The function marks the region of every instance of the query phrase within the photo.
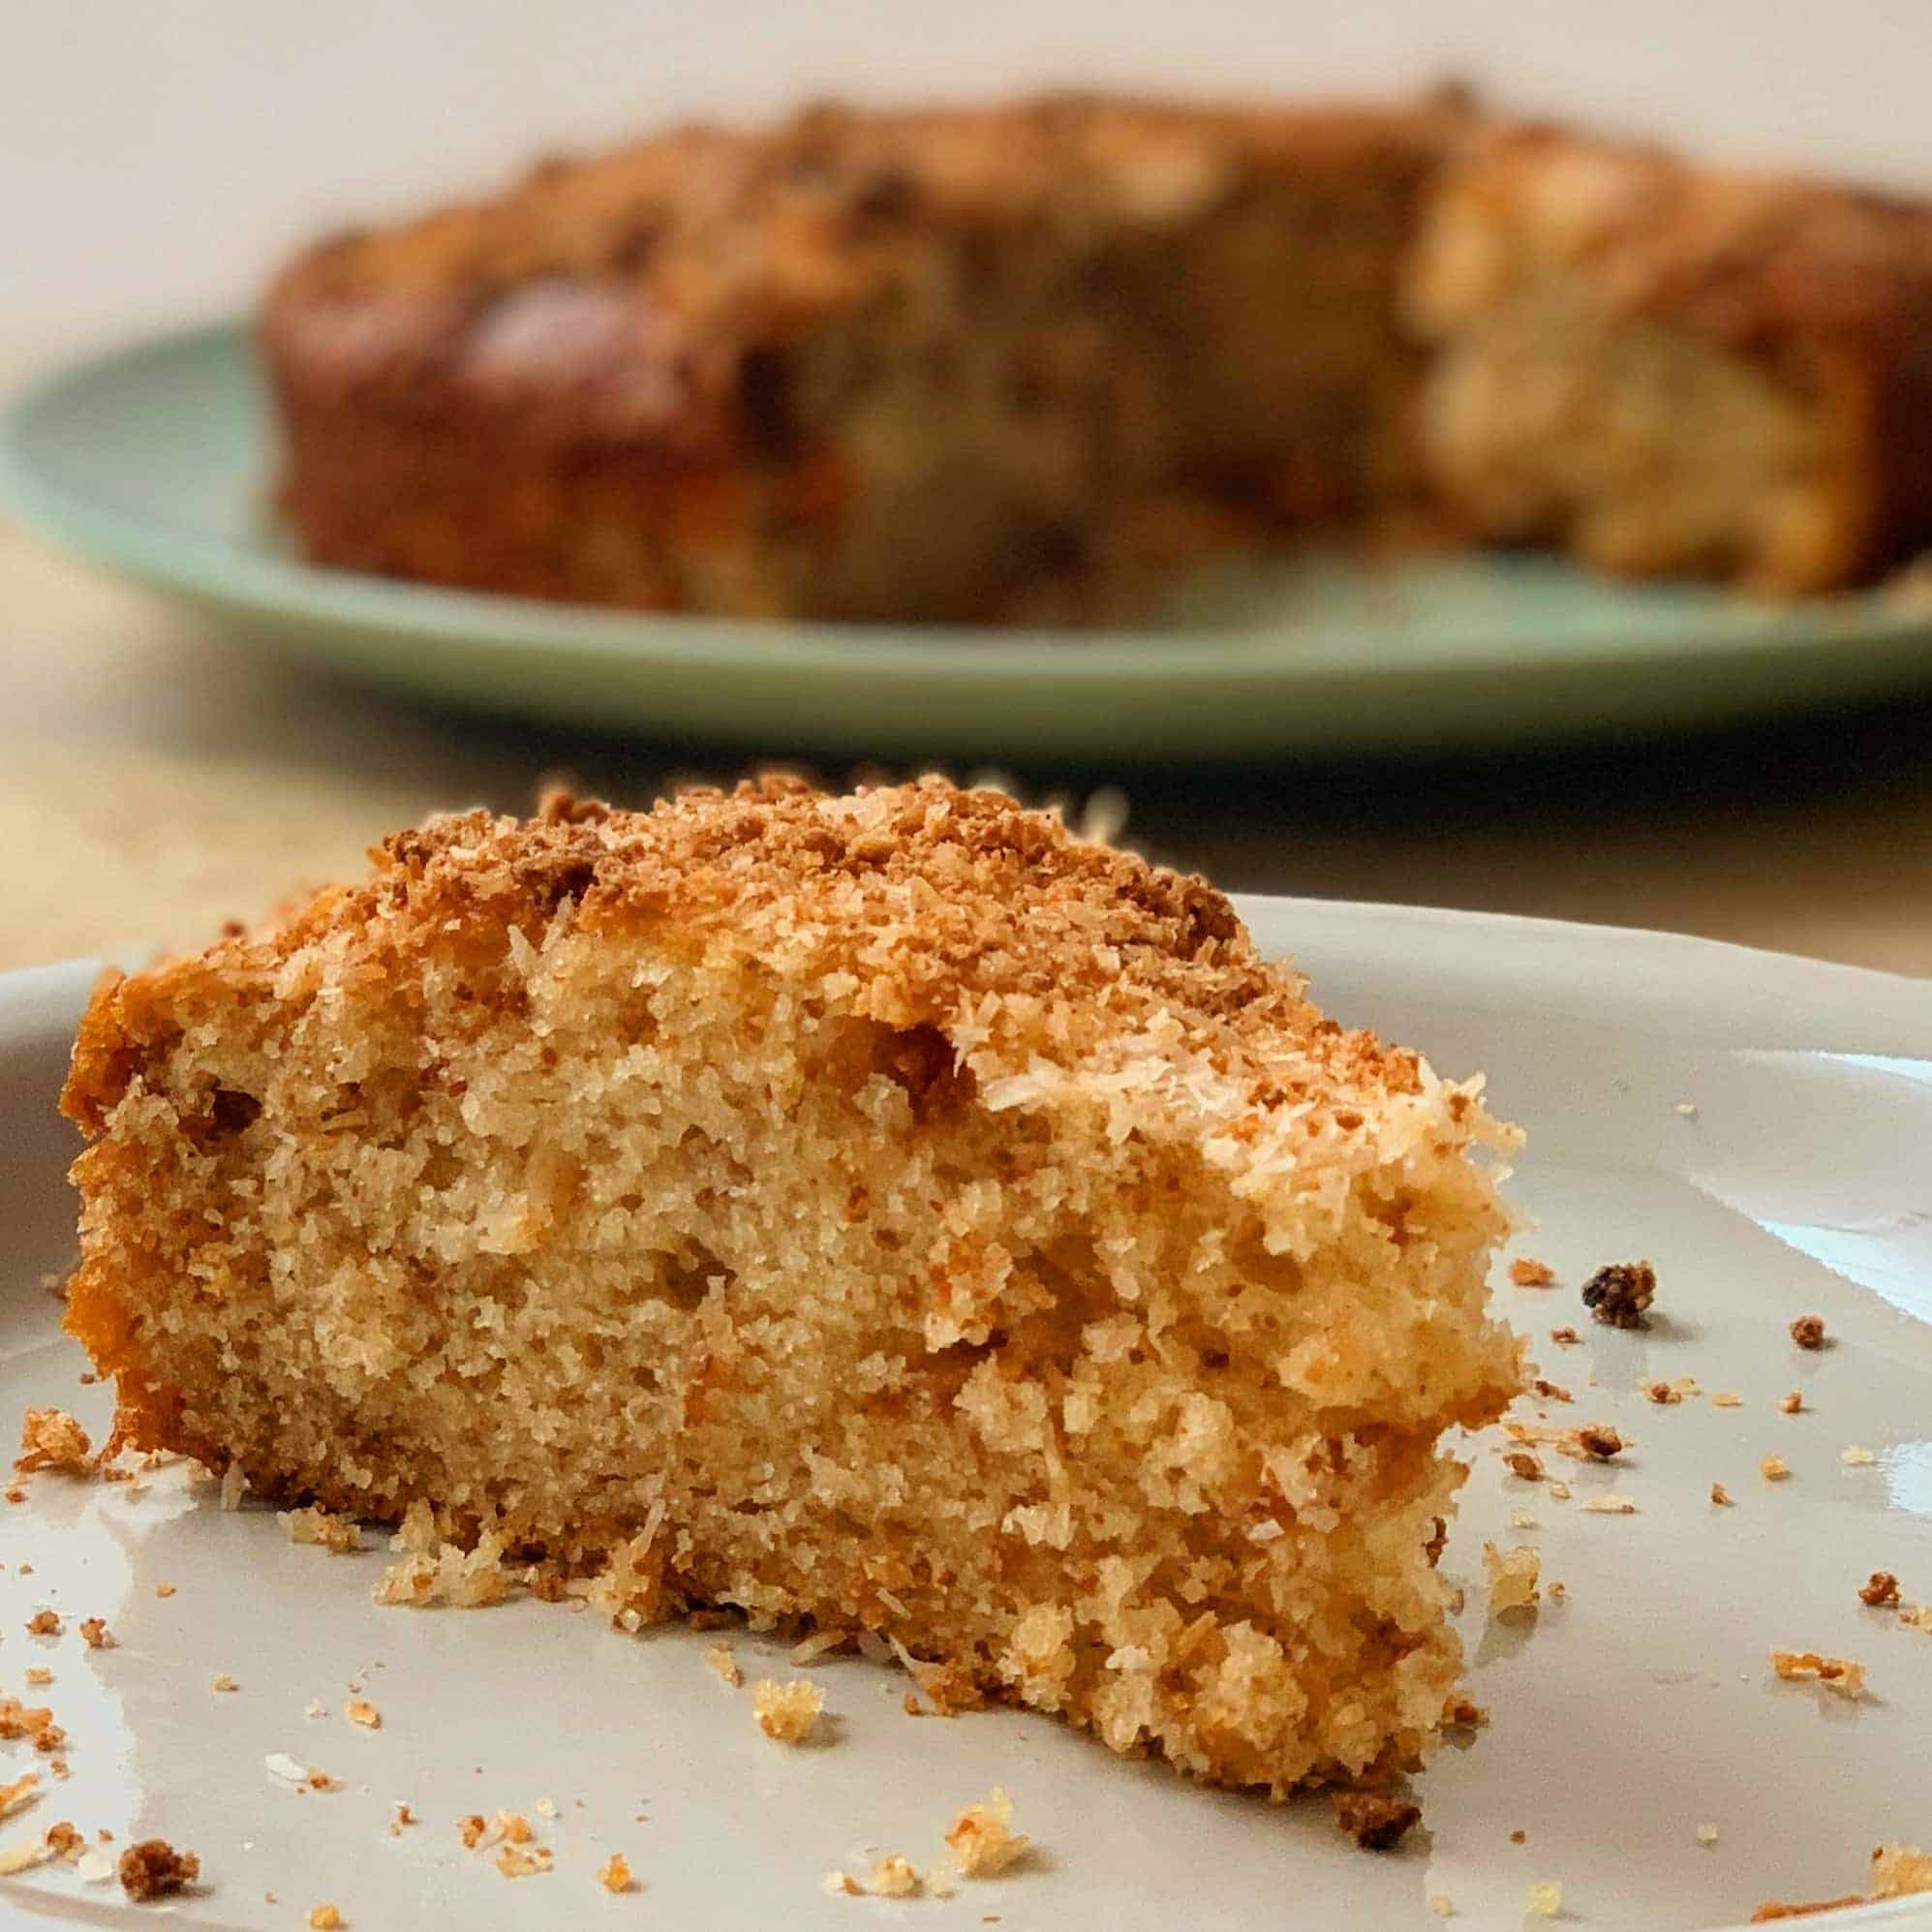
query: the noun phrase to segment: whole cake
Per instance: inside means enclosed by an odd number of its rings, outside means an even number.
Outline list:
[[[1457,101],[1361,107],[1188,106],[1070,97],[984,109],[872,112],[820,107],[764,133],[690,128],[592,161],[546,163],[506,195],[312,248],[275,281],[260,331],[285,442],[281,505],[316,562],[525,596],[718,614],[1079,623],[1133,615],[1199,558],[1308,534],[1550,542],[1613,571],[1702,573],[1789,596],[1869,578],[1932,535],[1932,218],[1922,205],[1816,184],[1704,172],[1655,151],[1485,121]]]
[[[774,779],[630,813],[553,798],[537,821],[448,816],[388,840],[366,882],[327,892],[283,925],[103,986],[83,1023],[64,1104],[94,1143],[77,1163],[83,1245],[67,1322],[117,1387],[124,1440],[190,1453],[271,1496],[393,1522],[583,1579],[630,1623],[711,1607],[882,1638],[960,1698],[990,1694],[1066,1715],[1121,1751],[1154,1749],[1200,1777],[1276,1791],[1411,1763],[1437,1727],[1459,1671],[1437,1558],[1461,1470],[1438,1438],[1493,1421],[1519,1386],[1517,1344],[1486,1312],[1486,1267],[1507,1225],[1487,1155],[1515,1137],[1415,1055],[1326,1020],[1210,887],[1070,836],[1055,818],[935,781],[833,798]]]

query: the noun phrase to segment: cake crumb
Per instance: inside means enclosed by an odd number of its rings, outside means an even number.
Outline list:
[[[1649,1260],[1607,1265],[1591,1275],[1581,1288],[1581,1300],[1598,1323],[1625,1330],[1646,1329],[1657,1286],[1654,1269]]]
[[[170,1582],[162,1581],[155,1584],[154,1593],[157,1599],[164,1600],[170,1598],[176,1594],[176,1586]]]
[[[760,1678],[753,1687],[753,1709],[757,1724],[767,1736],[788,1745],[802,1744],[812,1733],[824,1707],[824,1695],[817,1685],[802,1678],[785,1682]]]
[[[1895,1575],[1885,1571],[1874,1571],[1857,1593],[1861,1602],[1871,1608],[1898,1607],[1901,1600],[1900,1584]]]
[[[500,1538],[486,1532],[470,1551],[445,1541],[426,1549],[412,1549],[402,1560],[386,1568],[374,1588],[373,1601],[386,1607],[471,1609],[493,1607],[507,1600],[511,1581],[502,1566],[503,1545]]]
[[[81,1476],[89,1472],[90,1437],[75,1417],[63,1410],[51,1407],[44,1409],[27,1408],[22,1419],[20,1440],[21,1453],[13,1464],[19,1473],[59,1470]]]
[[[1482,1729],[1488,1723],[1488,1711],[1464,1694],[1456,1694],[1446,1703],[1442,1721],[1444,1725],[1469,1729]]]
[[[29,1836],[0,1849],[0,1877],[9,1877],[33,1868],[46,1861],[52,1855],[44,1838]]]
[[[729,1648],[722,1644],[714,1644],[707,1647],[703,1654],[704,1661],[722,1683],[731,1689],[741,1686],[744,1680],[743,1672]]]
[[[236,1678],[225,1672],[216,1674],[211,1682],[211,1690],[216,1693],[232,1693],[237,1691],[239,1687]]]
[[[246,1478],[239,1464],[231,1461],[221,1477],[219,1492],[219,1508],[225,1514],[238,1511],[247,1488]]]
[[[380,1710],[371,1702],[361,1699],[354,1699],[348,1702],[345,1707],[345,1717],[353,1724],[373,1730],[380,1729],[383,1722]]]
[[[1778,1679],[1789,1681],[1813,1680],[1846,1700],[1857,1700],[1862,1694],[1867,1674],[1865,1666],[1855,1659],[1827,1656],[1816,1652],[1775,1649],[1770,1652],[1770,1663]]]
[[[1638,1507],[1633,1500],[1618,1493],[1607,1493],[1586,1499],[1579,1508],[1586,1513],[1625,1516],[1639,1513]]]
[[[83,1619],[78,1627],[80,1635],[88,1647],[94,1650],[116,1647],[117,1640],[102,1618],[97,1616]]]
[[[1010,1830],[1014,1805],[1003,1789],[996,1788],[984,1801],[962,1808],[944,1834],[950,1861],[966,1878],[990,1877],[1009,1868],[1027,1853],[1030,1840]]]
[[[528,1820],[520,1814],[499,1809],[493,1821],[494,1830],[505,1842],[514,1845],[529,1844],[535,1835]]]
[[[878,1897],[906,1897],[914,1894],[920,1889],[921,1880],[915,1867],[901,1855],[886,1855],[877,1859],[873,1866],[866,1883],[866,1890]]]
[[[13,1813],[26,1808],[38,1794],[39,1775],[37,1771],[29,1770],[16,1780],[0,1785],[0,1819],[4,1819]]]
[[[1841,1463],[1849,1467],[1872,1466],[1877,1460],[1874,1451],[1860,1445],[1851,1444],[1841,1451],[1840,1457]]]
[[[1782,1457],[1775,1455],[1766,1455],[1759,1464],[1760,1475],[1767,1482],[1781,1482],[1789,1479],[1792,1470]]]
[[[1541,1398],[1566,1404],[1574,1401],[1574,1395],[1570,1390],[1546,1378],[1536,1377],[1532,1383],[1533,1392]]]
[[[85,1849],[84,1837],[70,1821],[60,1821],[49,1826],[45,1835],[45,1842],[50,1854],[71,1864],[77,1864]]]
[[[1696,1830],[1696,1840],[1699,1845],[1707,1848],[1715,1845],[1719,1840],[1719,1828],[1715,1823],[1706,1822],[1699,1825]]]
[[[1895,1898],[1932,1892],[1932,1856],[1913,1846],[1882,1844],[1874,1850],[1872,1856],[1872,1875],[1866,1895],[1874,1899]]]
[[[627,1859],[622,1852],[613,1852],[597,1872],[598,1883],[608,1892],[619,1894],[634,1889],[634,1882]]]
[[[1743,1404],[1741,1395],[1733,1391],[1718,1391],[1711,1395],[1710,1400],[1713,1407],[1731,1409],[1740,1408]]]
[[[1612,1459],[1631,1445],[1614,1427],[1599,1424],[1589,1424],[1568,1432],[1559,1446],[1576,1459],[1606,1461]]]
[[[1793,1340],[1798,1347],[1810,1351],[1821,1350],[1827,1339],[1825,1325],[1822,1317],[1816,1314],[1803,1314],[1790,1324],[1790,1334]]]
[[[547,1873],[552,1869],[553,1859],[551,1852],[542,1846],[505,1843],[499,1850],[494,1861],[498,1871],[508,1880]]]
[[[350,1518],[331,1514],[315,1506],[302,1509],[278,1513],[278,1521],[289,1541],[295,1544],[321,1547],[332,1553],[355,1553],[363,1548],[360,1532],[356,1523]]]
[[[1788,1415],[1795,1415],[1803,1412],[1804,1406],[1802,1392],[1795,1390],[1789,1392],[1779,1399],[1778,1406],[1781,1412]]]
[[[345,1923],[338,1909],[333,1903],[320,1903],[310,1908],[307,1917],[307,1924],[312,1932],[337,1932]]]
[[[1560,1326],[1549,1331],[1549,1338],[1552,1343],[1559,1346],[1571,1346],[1579,1345],[1580,1337],[1577,1330],[1569,1326]]]
[[[822,1885],[825,1891],[832,1895],[864,1896],[864,1890],[858,1881],[843,1871],[834,1871],[826,1875]]]
[[[1454,1916],[1455,1909],[1450,1898],[1444,1894],[1430,1894],[1427,1899],[1428,1910],[1435,1916],[1445,1919]]]
[[[27,1669],[24,1674],[24,1681],[31,1687],[43,1687],[54,1682],[54,1673],[51,1669],[44,1666],[34,1666]]]
[[[1528,1451],[1515,1450],[1505,1455],[1503,1460],[1506,1468],[1514,1475],[1524,1481],[1541,1481],[1545,1473],[1541,1460]]]
[[[1555,1882],[1532,1883],[1527,1888],[1525,1910],[1527,1916],[1547,1919],[1556,1918],[1562,1910],[1562,1886]]]
[[[1553,1500],[1564,1502],[1570,1499],[1572,1492],[1568,1484],[1560,1480],[1552,1480],[1547,1487],[1547,1492]]]
[[[178,1852],[167,1841],[156,1837],[129,1846],[120,1856],[117,1867],[120,1884],[130,1899],[140,1902],[179,1893],[199,1878],[199,1860],[192,1852]]]
[[[1483,1558],[1488,1584],[1488,1602],[1490,1612],[1497,1615],[1534,1608],[1539,1600],[1540,1555],[1535,1549],[1523,1545],[1505,1550],[1487,1541],[1483,1549]]]
[[[458,1832],[465,1849],[474,1850],[481,1843],[489,1828],[487,1821],[479,1814],[471,1814],[458,1821]]]
[[[1715,1507],[1733,1507],[1733,1499],[1725,1485],[1720,1482],[1713,1482],[1709,1488],[1709,1500]]]
[[[63,1627],[59,1614],[50,1609],[42,1609],[25,1624],[27,1634],[51,1636],[60,1634]]]
[[[1363,1791],[1338,1791],[1331,1794],[1331,1802],[1337,1825],[1361,1850],[1379,1851],[1393,1850],[1421,1818],[1421,1808],[1413,1802],[1384,1794]]]
[[[1557,1280],[1555,1271],[1548,1264],[1538,1259],[1524,1257],[1512,1262],[1509,1271],[1509,1277],[1514,1285],[1523,1288],[1547,1288],[1554,1286]]]
[[[390,1826],[390,1835],[399,1835],[403,1829],[416,1825],[420,1822],[407,1801],[397,1800],[394,1803],[394,1814]]]

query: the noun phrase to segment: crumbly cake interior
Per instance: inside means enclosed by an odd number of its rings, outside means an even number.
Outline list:
[[[1434,343],[1422,407],[1422,439],[1432,478],[1476,533],[1505,542],[1553,544],[1610,574],[1716,576],[1771,597],[1814,593],[1858,573],[1880,552],[1870,373],[1834,358],[1830,332],[1810,335],[1778,309],[1837,304],[1831,320],[1841,336],[1861,304],[1857,281],[1885,252],[1856,233],[1856,205],[1840,205],[1783,184],[1694,175],[1665,155],[1567,139],[1535,130],[1495,138],[1451,171],[1426,210],[1402,293],[1420,333]],[[1792,246],[1807,220],[1820,233]]]
[[[1218,895],[1088,844],[998,797],[928,783],[834,800],[784,784],[684,798],[647,816],[562,808],[531,826],[471,814],[391,840],[369,884],[326,895],[291,924],[104,990],[82,1033],[67,1103],[96,1141],[78,1164],[84,1248],[68,1320],[119,1388],[132,1437],[241,1468],[258,1490],[390,1521],[419,1504],[459,1543],[489,1533],[650,1619],[702,1605],[881,1634],[957,1683],[1072,1717],[1120,1751],[1154,1748],[1194,1774],[1275,1791],[1415,1761],[1456,1686],[1458,1658],[1434,1560],[1462,1468],[1437,1449],[1444,1428],[1492,1421],[1518,1387],[1516,1346],[1485,1312],[1486,1263],[1507,1223],[1478,1148],[1508,1145],[1468,1088],[1319,1016],[1291,973],[1261,964]]]

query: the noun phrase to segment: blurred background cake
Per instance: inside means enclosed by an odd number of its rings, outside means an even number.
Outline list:
[[[1556,544],[1607,571],[1707,574],[1762,592],[1800,595],[1863,580],[1917,545],[1932,522],[1932,213],[1917,202],[1691,168],[1661,151],[1485,122],[1456,102],[1385,107],[1189,106],[1076,96],[912,113],[815,108],[763,132],[693,127],[587,161],[545,163],[506,194],[311,248],[274,284],[260,330],[286,443],[279,501],[316,562],[524,596],[727,615],[986,621],[1133,616],[1191,562],[1317,529],[1386,535],[1432,512],[1434,532]]]

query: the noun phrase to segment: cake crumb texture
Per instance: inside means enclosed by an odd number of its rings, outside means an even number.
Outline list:
[[[1276,1792],[1413,1763],[1434,1732],[1460,1667],[1435,1554],[1464,1471],[1437,1439],[1494,1421],[1521,1384],[1518,1345],[1487,1309],[1489,1258],[1511,1229],[1491,1162],[1516,1137],[1415,1054],[1325,1019],[1294,971],[1263,961],[1218,892],[1070,835],[1054,817],[935,780],[832,798],[776,777],[630,813],[555,797],[537,820],[446,816],[386,841],[363,883],[329,890],[281,924],[103,987],[82,1027],[64,1105],[81,1126],[82,1256],[67,1319],[116,1389],[130,1444],[191,1453],[286,1509],[401,1526],[382,1602],[490,1604],[540,1570],[629,1627],[720,1610],[882,1639],[948,1709],[996,1696],[1068,1717],[1119,1752],[1158,1752],[1196,1776]]]
[[[1005,1790],[996,1788],[984,1801],[962,1808],[944,1834],[950,1860],[961,1874],[968,1878],[991,1877],[1008,1869],[1025,1855],[1030,1840],[1011,1829],[1014,1806]]]
[[[818,1686],[804,1678],[787,1681],[761,1679],[753,1685],[753,1711],[757,1724],[767,1736],[786,1744],[801,1744],[813,1734],[824,1706],[824,1696]]]

